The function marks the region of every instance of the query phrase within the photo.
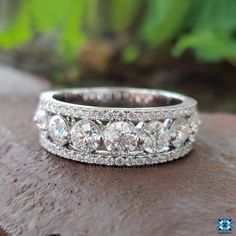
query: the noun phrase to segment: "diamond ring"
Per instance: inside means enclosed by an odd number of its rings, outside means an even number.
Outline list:
[[[81,162],[106,165],[123,166],[134,166],[155,164],[169,161],[180,158],[190,152],[193,146],[200,122],[197,110],[197,102],[192,98],[176,93],[160,90],[129,88],[111,88],[91,88],[69,89],[45,92],[41,94],[37,110],[34,119],[39,129],[41,145],[48,151],[56,155]]]

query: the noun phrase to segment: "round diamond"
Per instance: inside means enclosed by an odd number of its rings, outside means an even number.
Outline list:
[[[80,151],[85,153],[89,153],[93,152],[98,148],[101,137],[101,132],[99,128],[94,122],[85,120],[80,120],[73,126],[70,133],[71,135],[71,141],[73,148]]]
[[[188,120],[186,118],[182,117],[177,119],[176,119],[171,126],[171,134],[172,138],[171,142],[175,148],[179,148],[182,147],[188,138],[189,134]]]
[[[160,151],[165,151],[169,149],[170,134],[169,127],[171,121],[168,119],[163,123],[159,121],[153,121],[149,123],[141,130],[140,137],[143,142],[142,147],[146,152],[150,153],[154,153],[157,151],[162,152]]]
[[[136,149],[138,140],[138,132],[135,128],[135,126],[131,123],[121,121],[119,122],[115,122],[110,124],[105,128],[104,133],[104,145],[106,146],[107,150],[111,152],[113,154],[117,155],[121,154],[121,155],[129,153],[130,151],[134,151]]]
[[[48,118],[47,112],[42,108],[38,108],[34,117],[34,120],[39,129],[44,130],[47,128]]]
[[[50,120],[48,126],[48,131],[49,135],[53,141],[55,143],[60,146],[61,146],[65,145],[68,141],[69,129],[69,127],[66,121],[63,117],[59,115],[54,115]]]
[[[156,152],[157,148],[157,145],[155,137],[148,134],[149,133],[143,132],[141,133],[140,134],[140,140],[142,141],[142,145],[141,145],[143,149],[147,152],[152,154]]]

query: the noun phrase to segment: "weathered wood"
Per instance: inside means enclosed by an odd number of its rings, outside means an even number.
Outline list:
[[[32,115],[35,109],[38,95],[41,91],[51,87],[46,82],[7,67],[0,66],[0,189],[0,226],[12,235],[18,235],[43,236],[47,235],[76,236],[80,235],[103,236],[111,235],[120,236],[133,235],[140,236],[158,235],[205,236],[216,235],[216,220],[220,217],[228,216],[236,221],[236,116],[220,114],[202,116],[203,123],[198,138],[195,149],[190,155],[177,161],[161,165],[143,168],[114,168],[82,164],[56,157],[43,150],[38,143],[37,131],[32,122]]]

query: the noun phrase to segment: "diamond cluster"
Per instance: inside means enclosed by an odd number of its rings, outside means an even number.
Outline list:
[[[147,121],[136,123],[129,121],[118,121],[104,122],[95,120],[77,119],[70,117],[51,113],[40,107],[37,111],[35,117],[35,121],[38,127],[42,132],[43,145],[55,145],[56,149],[61,148],[72,152],[76,155],[83,155],[95,158],[98,154],[108,158],[107,160],[117,158],[126,159],[131,157],[134,159],[143,156],[156,157],[160,160],[160,157],[176,150],[180,150],[189,145],[194,141],[199,125],[199,118],[197,112],[194,112],[191,116],[185,117],[180,117],[176,119],[170,119]]]
[[[181,95],[169,92],[155,90],[135,89],[121,90],[125,93],[115,89],[80,89],[61,91],[55,91],[42,93],[40,97],[39,106],[36,112],[34,119],[40,131],[40,141],[43,147],[50,152],[62,157],[82,162],[98,164],[124,166],[133,166],[160,163],[177,159],[187,154],[192,148],[200,123],[197,108],[197,103],[194,99]],[[100,106],[105,99],[107,101],[112,98],[113,103],[117,99],[124,103],[126,101],[130,102],[135,101],[142,106],[128,108],[116,107],[104,107]],[[154,107],[145,106],[151,100],[155,98],[166,104]],[[97,102],[99,106],[85,105],[80,105],[81,100],[76,101],[72,99],[82,99],[82,104],[89,104],[89,101]],[[181,102],[175,104],[176,100]]]

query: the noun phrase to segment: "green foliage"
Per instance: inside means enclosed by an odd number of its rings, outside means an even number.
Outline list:
[[[236,42],[231,39],[228,34],[223,34],[211,31],[198,31],[191,34],[183,36],[178,42],[173,50],[173,54],[177,56],[181,54],[182,54],[185,49],[191,48],[195,49],[196,56],[201,59],[203,60],[210,61],[218,61],[222,59],[223,58],[227,59],[231,59],[236,58]]]
[[[0,14],[0,26],[3,21],[8,23],[0,27],[0,47],[8,49],[8,48],[17,47],[23,44],[27,44],[36,34],[51,34],[58,39],[56,47],[61,54],[65,59],[74,61],[83,45],[90,41],[113,40],[114,45],[118,45],[121,52],[121,58],[124,62],[129,63],[134,61],[140,56],[141,48],[150,48],[154,49],[160,47],[164,44],[168,43],[174,56],[179,56],[187,50],[193,50],[197,58],[207,61],[216,61],[223,60],[236,61],[236,41],[235,37],[236,23],[236,0],[231,0],[130,0],[21,0],[15,11],[14,17],[9,13],[4,15],[12,19],[2,19]],[[14,1],[10,0],[5,2],[8,6],[0,6],[9,10],[13,9]]]
[[[84,1],[84,7],[83,9],[84,13],[83,15],[84,19],[84,23],[86,31],[87,34],[91,37],[98,37],[103,30],[103,17],[105,17],[105,14],[102,18],[103,13],[101,8],[102,8],[100,0],[82,0],[80,1]]]
[[[33,33],[31,29],[30,19],[29,10],[29,6],[26,4],[24,4],[20,6],[15,18],[9,27],[3,27],[3,31],[0,31],[0,45],[4,48],[8,48],[6,49],[28,42],[33,37]]]
[[[140,50],[138,46],[136,45],[132,45],[128,47],[123,50],[123,52],[122,57],[124,62],[129,62],[127,63],[135,61],[139,56],[140,54]]]
[[[72,1],[67,1],[65,2],[70,3],[68,7],[69,14],[68,15],[67,19],[63,21],[64,25],[62,34],[59,45],[59,49],[62,53],[68,60],[75,57],[77,51],[81,45],[85,42],[86,38],[85,34],[82,31],[82,20],[81,22],[83,11],[84,3],[83,1],[71,0]]]
[[[141,38],[151,45],[155,46],[158,45],[164,41],[172,38],[181,28],[183,20],[188,10],[190,4],[190,0],[177,0],[179,1],[173,0],[150,0],[147,10],[145,18],[140,30]]]
[[[230,0],[223,1],[219,0],[213,0],[203,1],[197,0],[191,11],[194,14],[190,15],[190,25],[188,25],[189,31],[187,34],[182,34],[177,43],[173,49],[173,54],[177,56],[182,54],[186,49],[194,49],[196,56],[202,60],[209,61],[218,61],[224,59],[231,61],[236,60],[236,39],[234,34],[236,29],[236,1]]]
[[[30,41],[36,34],[41,33],[46,34],[53,33],[57,36],[58,46],[57,44],[58,49],[66,59],[71,59],[75,58],[77,49],[85,42],[86,36],[82,31],[82,17],[85,0],[76,1],[78,0],[50,0],[52,1],[44,0],[28,0],[30,1],[23,0],[17,10],[16,17],[11,20],[11,24],[3,28],[2,32],[0,29],[0,46],[3,48],[8,48],[17,47]],[[9,2],[10,5],[15,3]],[[9,8],[13,6],[8,6]]]
[[[28,6],[29,8],[32,19],[32,22],[35,29],[40,32],[49,32],[60,27],[61,26],[67,21],[67,18],[70,14],[71,6],[70,6],[73,2],[77,2],[78,1],[57,0],[50,0],[52,1],[44,0],[32,0],[28,1],[25,1],[21,4]]]
[[[138,3],[137,4],[137,0],[126,0],[124,1],[110,0],[109,5],[110,24],[112,29],[116,32],[120,32],[126,30],[130,27],[135,23],[134,21],[136,16],[140,10],[140,8],[142,4]],[[142,0],[140,0],[141,3]]]

